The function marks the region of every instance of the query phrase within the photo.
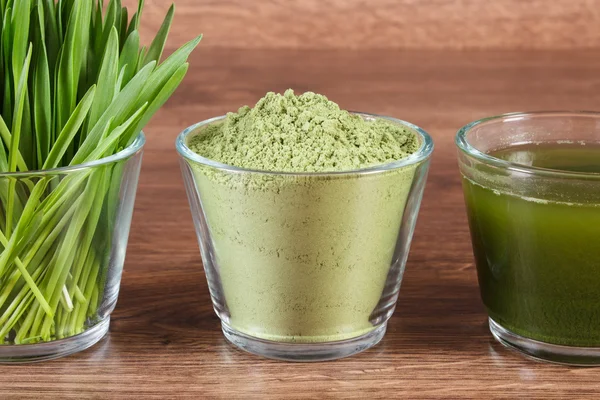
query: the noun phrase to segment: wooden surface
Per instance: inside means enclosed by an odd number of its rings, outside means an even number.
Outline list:
[[[569,368],[530,361],[494,343],[486,326],[486,316],[479,299],[452,138],[457,127],[476,118],[507,111],[546,109],[595,109],[600,103],[600,54],[581,52],[427,52],[377,51],[247,51],[201,48],[192,58],[192,67],[185,83],[147,129],[148,139],[119,303],[114,313],[110,336],[88,351],[57,361],[28,366],[1,367],[0,398],[273,398],[386,398],[404,396],[412,398],[533,397],[558,399],[570,395],[590,398],[600,393],[597,369]],[[430,131],[437,145],[396,314],[390,320],[388,333],[380,345],[360,355],[340,361],[305,365],[269,361],[238,351],[225,342],[212,309],[173,144],[178,132],[195,122],[254,102],[268,90],[282,90],[288,87],[321,92],[350,109],[390,115],[411,121]]]
[[[191,59],[192,66],[183,86],[146,129],[148,138],[119,302],[115,311],[109,336],[90,350],[60,360],[27,366],[1,366],[0,399],[21,398],[121,398],[144,399],[185,398],[229,399],[336,398],[534,398],[559,399],[567,397],[598,398],[600,387],[597,369],[571,368],[534,362],[495,344],[486,326],[486,316],[479,298],[452,136],[460,126],[476,118],[509,111],[549,109],[598,109],[600,104],[600,52],[479,52],[372,50],[367,51],[271,50],[252,51],[200,48]],[[211,304],[173,143],[178,132],[193,123],[254,102],[267,91],[289,88],[322,92],[345,108],[400,117],[422,126],[434,136],[436,149],[397,309],[390,321],[388,334],[378,346],[359,355],[339,361],[313,364],[294,364],[267,360],[238,351],[225,342]]]
[[[205,46],[245,48],[409,48],[413,49],[470,48],[505,48],[568,49],[574,47],[587,48],[600,46],[600,0],[176,0],[177,14],[172,36],[182,41],[202,32],[205,36]],[[172,0],[147,0],[141,38],[151,38],[158,28]],[[124,5],[137,5],[137,0],[123,0]]]

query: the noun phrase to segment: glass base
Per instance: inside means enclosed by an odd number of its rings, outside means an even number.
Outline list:
[[[496,322],[491,318],[489,318],[489,327],[492,334],[496,340],[506,347],[516,350],[528,356],[538,360],[561,364],[579,366],[587,366],[600,365],[600,347],[581,347],[557,345],[539,341],[521,336],[506,329]]]
[[[80,334],[70,337],[49,342],[21,345],[0,345],[0,364],[29,363],[50,360],[66,356],[78,352],[82,351],[92,346],[102,339],[108,331],[111,318],[107,318]]]
[[[347,357],[359,353],[372,347],[379,343],[385,334],[387,326],[387,322],[364,335],[351,339],[339,341],[323,343],[283,343],[266,340],[250,336],[233,329],[228,325],[222,322],[222,330],[227,340],[237,347],[253,354],[269,358],[288,361],[303,362],[311,362],[332,360]]]

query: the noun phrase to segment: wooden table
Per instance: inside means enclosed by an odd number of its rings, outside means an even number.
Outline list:
[[[503,112],[548,109],[600,109],[600,54],[596,52],[540,52],[482,51],[476,52],[373,50],[276,50],[252,51],[202,48],[193,55],[187,81],[146,129],[148,139],[119,302],[113,316],[110,335],[90,350],[56,361],[33,365],[1,367],[0,397],[59,398],[274,398],[435,398],[512,397],[563,398],[568,395],[590,398],[600,395],[599,369],[570,368],[533,361],[500,346],[491,337],[479,297],[453,142],[454,131],[471,120]],[[394,116],[416,123],[432,134],[436,145],[430,174],[396,313],[390,321],[387,335],[378,346],[359,355],[339,361],[311,364],[295,364],[267,360],[238,351],[225,341],[211,304],[174,147],[175,136],[187,125],[254,102],[269,90],[281,91],[289,87],[324,93],[345,108]]]

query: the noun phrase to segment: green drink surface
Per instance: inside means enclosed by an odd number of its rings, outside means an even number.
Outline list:
[[[553,143],[548,144],[527,144],[499,150],[489,153],[491,156],[505,160],[529,166],[548,169],[573,172],[596,173],[600,173],[600,144],[587,144],[563,143],[559,144]]]
[[[593,202],[557,202],[538,197],[533,193],[529,196],[518,196],[480,185],[465,177],[463,182],[474,252],[482,298],[490,316],[499,324],[515,333],[530,338],[550,343],[574,346],[600,346],[600,205]],[[497,151],[489,154],[505,160],[536,167],[566,171],[600,173],[600,145],[560,144],[528,144]],[[600,185],[600,179],[590,184]],[[572,197],[577,200],[577,193],[572,193]],[[563,184],[560,189],[569,188]],[[567,192],[565,198],[571,197]]]

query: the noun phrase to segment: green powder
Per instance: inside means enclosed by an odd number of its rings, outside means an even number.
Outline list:
[[[237,113],[229,113],[223,123],[208,126],[202,134],[192,138],[188,144],[191,149],[202,156],[222,163],[255,170],[290,172],[348,171],[386,163],[405,158],[416,151],[419,145],[415,133],[404,127],[384,120],[368,121],[359,116],[340,109],[336,103],[330,101],[324,96],[310,92],[295,97],[293,90],[287,90],[284,95],[269,93],[252,108],[246,106],[239,109]]]
[[[313,343],[348,339],[370,332],[390,316],[394,306],[389,300],[399,285],[388,285],[385,300],[381,301],[393,260],[403,255],[395,252],[404,211],[418,164],[389,171],[322,175],[267,174],[258,172],[232,172],[192,163],[192,170],[210,235],[212,247],[203,249],[204,262],[214,266],[220,276],[222,289],[211,288],[218,309],[223,308],[228,311],[220,316],[233,328],[254,337],[283,342]],[[252,109],[243,106],[237,114],[229,114],[224,121],[201,129],[190,136],[189,147],[201,155],[220,162],[250,169],[294,172],[355,170],[403,158],[419,149],[418,135],[403,126],[382,120],[368,121],[342,110],[324,97],[313,93],[295,96],[291,90],[282,95],[269,93]]]

